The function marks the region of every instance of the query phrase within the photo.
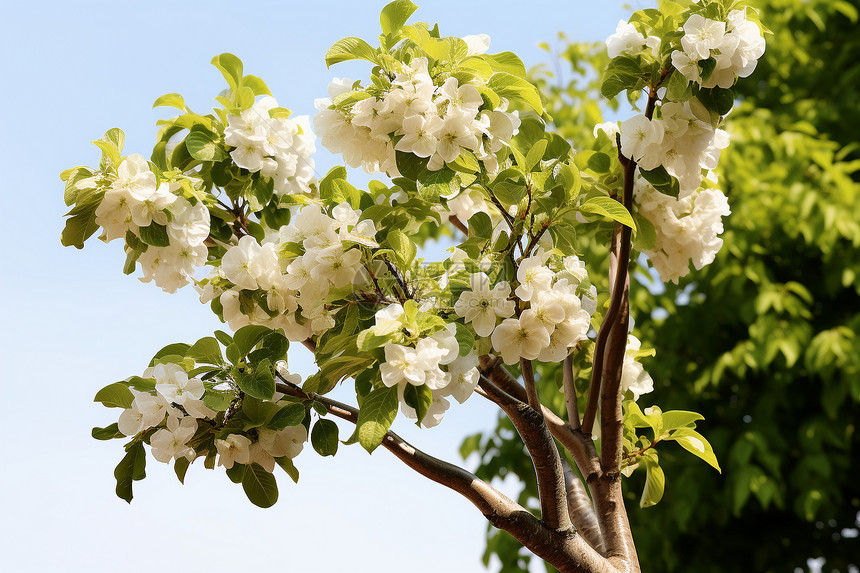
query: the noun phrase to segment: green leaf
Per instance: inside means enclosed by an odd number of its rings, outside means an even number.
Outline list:
[[[255,505],[262,508],[266,508],[270,507],[276,503],[278,498],[278,491],[276,478],[258,464],[254,463],[246,467],[242,480],[242,486],[245,493],[249,500]]]
[[[587,163],[587,167],[597,173],[609,173],[611,169],[611,158],[606,153],[600,152],[595,152],[589,156]]]
[[[358,440],[367,451],[371,452],[382,443],[385,435],[391,426],[397,414],[398,402],[397,387],[382,387],[373,390],[365,397],[361,407],[356,425],[356,432],[358,436]]]
[[[155,247],[168,247],[170,244],[169,236],[167,232],[166,226],[153,222],[146,227],[141,227],[139,230],[141,240],[148,245]]]
[[[543,113],[543,108],[538,90],[535,86],[528,81],[507,72],[498,72],[491,77],[487,84],[488,87],[501,97],[522,101],[531,107],[539,115]]]
[[[655,189],[661,193],[677,198],[680,191],[679,182],[669,174],[665,167],[661,165],[655,169],[647,171],[640,168],[640,173]]]
[[[286,472],[295,483],[297,483],[299,479],[299,472],[295,466],[290,458],[286,457],[275,458],[276,463]]]
[[[153,357],[148,366],[154,366],[157,360],[166,356],[179,356],[184,357],[186,352],[188,351],[191,346],[186,343],[173,343],[167,345],[158,351]]]
[[[404,389],[404,399],[407,405],[413,408],[417,414],[417,424],[420,425],[433,401],[433,397],[432,390],[425,384],[417,386],[408,383]]]
[[[304,405],[300,403],[291,403],[280,409],[271,419],[268,423],[267,427],[274,430],[282,430],[289,426],[296,426],[302,423],[306,415],[306,409]]]
[[[563,164],[560,169],[558,176],[558,180],[563,186],[565,193],[566,202],[571,201],[577,197],[581,189],[581,176],[578,168],[572,164]]]
[[[242,84],[243,70],[243,65],[240,59],[234,55],[229,53],[223,53],[211,59],[211,64],[215,66],[222,74],[232,90],[236,92]]]
[[[70,218],[66,221],[65,226],[61,234],[61,244],[64,246],[74,246],[79,249],[83,248],[85,241],[97,231],[99,227],[95,221],[96,217],[95,213],[97,206],[95,205],[89,209]]]
[[[334,64],[348,60],[359,59],[370,61],[374,63],[378,63],[377,52],[368,43],[361,39],[356,37],[347,37],[336,42],[328,51],[325,56],[325,62],[328,68]]]
[[[682,74],[676,70],[671,73],[666,85],[667,90],[665,96],[669,101],[680,102],[685,102],[692,98],[693,92],[691,82]]]
[[[190,463],[188,459],[184,457],[180,457],[174,461],[174,471],[180,483],[184,485],[184,481],[187,470],[190,465]]]
[[[663,470],[656,461],[652,461],[645,457],[644,461],[647,473],[645,486],[640,501],[640,507],[644,508],[652,506],[656,504],[662,499],[665,487],[665,476]]]
[[[456,324],[456,330],[455,337],[458,343],[459,350],[458,353],[461,356],[466,356],[475,349],[475,340],[473,335],[470,330],[458,321]]]
[[[268,87],[262,79],[254,75],[245,75],[242,79],[243,86],[251,89],[255,96],[264,95],[272,95]],[[271,115],[274,110],[269,111],[271,117],[275,117]]]
[[[183,97],[177,93],[170,93],[160,96],[153,104],[152,108],[161,107],[174,107],[184,111],[187,110]]]
[[[192,359],[197,363],[222,365],[224,361],[218,341],[213,337],[204,337],[199,340],[186,351],[185,356]]]
[[[721,469],[711,445],[701,434],[689,428],[680,428],[674,432],[666,439],[675,441],[686,450],[698,457],[713,467],[721,474]]]
[[[238,354],[240,359],[245,356],[272,330],[264,326],[256,325],[249,325],[241,328],[234,333],[233,338],[232,346]]]
[[[130,503],[133,497],[132,482],[141,480],[145,478],[146,453],[142,441],[134,441],[127,449],[127,453],[115,468],[114,475],[117,483],[116,488],[116,495]]]
[[[109,385],[98,391],[94,398],[94,402],[101,402],[104,406],[112,408],[116,407],[126,409],[130,408],[134,399],[134,395],[125,384],[118,382]]]
[[[98,440],[107,440],[126,437],[119,431],[117,422],[103,428],[99,427],[94,427],[91,432],[92,437]]]
[[[525,165],[522,167],[525,172],[531,172],[536,165],[538,165],[546,150],[548,143],[547,139],[541,139],[535,143],[535,144],[529,151],[525,159]]]
[[[331,456],[336,454],[339,442],[338,439],[339,430],[337,425],[333,421],[325,419],[319,419],[311,431],[311,441],[314,449],[322,456]]]
[[[584,203],[579,208],[580,211],[586,213],[592,213],[605,216],[631,228],[635,230],[635,222],[630,214],[621,203],[609,197],[600,196],[590,199]]]
[[[229,156],[220,144],[220,137],[216,134],[204,129],[193,129],[185,139],[185,145],[190,155],[194,158],[203,161],[222,161]]]
[[[386,5],[382,10],[380,17],[380,21],[383,34],[393,34],[399,31],[418,7],[409,0],[397,0]]]
[[[232,373],[240,389],[249,396],[262,400],[267,400],[271,399],[275,392],[275,383],[271,368],[271,364],[268,359],[263,359],[251,373],[250,367],[246,365],[240,365],[233,368]]]
[[[721,116],[729,112],[732,108],[734,104],[735,94],[732,89],[724,89],[718,88],[702,89],[696,94],[696,98],[709,110],[714,112]]]
[[[484,212],[477,212],[469,220],[469,236],[487,240],[491,239],[492,231],[492,222],[488,214]]]
[[[392,229],[387,236],[387,241],[398,259],[404,267],[410,267],[417,253],[417,248],[413,242],[401,231],[397,229]]]
[[[686,427],[694,427],[696,422],[705,418],[702,415],[695,412],[676,410],[662,412],[663,426],[664,431],[674,430]]]
[[[441,195],[448,195],[458,187],[456,183],[456,175],[454,171],[448,168],[444,168],[434,171],[424,169],[419,175],[417,181],[419,194],[423,200],[433,203],[437,203]]]

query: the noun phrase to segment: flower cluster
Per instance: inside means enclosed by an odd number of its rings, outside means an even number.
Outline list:
[[[575,256],[565,257],[562,270],[555,272],[547,266],[548,255],[540,252],[523,260],[517,272],[518,286],[514,293],[525,309],[514,318],[516,301],[510,300],[511,286],[505,281],[500,281],[491,287],[491,281],[485,273],[473,273],[470,277],[470,290],[462,291],[454,307],[455,313],[471,325],[478,337],[489,337],[493,346],[507,364],[517,363],[522,358],[553,362],[562,360],[573,346],[586,339],[590,324],[590,317],[594,310],[594,289],[577,293],[587,275],[583,263]]]
[[[462,84],[453,76],[440,83],[428,73],[428,58],[419,57],[404,65],[387,90],[353,86],[349,80],[337,79],[328,86],[329,98],[316,100],[318,112],[314,118],[314,126],[324,146],[332,152],[342,154],[346,163],[353,167],[361,166],[369,173],[384,172],[393,177],[399,176],[396,163],[396,151],[410,153],[420,158],[430,158],[426,169],[434,171],[453,161],[465,150],[473,152],[490,173],[498,170],[498,161],[495,154],[517,133],[520,123],[518,111],[508,112],[508,101],[503,98],[496,108],[488,108],[478,89],[481,79]],[[342,105],[341,99],[354,102],[350,106]]]
[[[649,120],[644,114],[637,115],[621,123],[621,147],[623,155],[633,158],[641,168],[648,171],[664,166],[667,172],[678,180],[681,196],[685,196],[695,191],[702,182],[702,170],[711,170],[717,167],[721,152],[729,143],[729,137],[727,132],[712,125],[707,111],[695,99],[684,103],[666,102],[659,106],[661,117]]]
[[[675,50],[672,54],[672,65],[690,81],[695,82],[706,88],[731,88],[737,77],[746,78],[753,72],[759,59],[765,51],[765,42],[757,23],[747,20],[745,9],[729,11],[726,21],[717,21],[706,18],[699,14],[692,14],[683,27],[684,35],[681,39],[682,50]],[[715,66],[707,79],[703,79],[699,63],[712,58],[715,62]]]
[[[280,430],[262,427],[254,428],[252,432],[240,433],[233,428],[224,428],[224,413],[209,408],[204,402],[206,392],[223,393],[206,387],[200,377],[189,378],[185,369],[178,364],[168,362],[155,365],[144,372],[143,381],[154,385],[154,392],[130,389],[134,398],[130,406],[120,414],[117,426],[122,435],[134,438],[146,432],[153,457],[163,463],[184,458],[190,462],[200,456],[219,456],[218,464],[230,469],[235,462],[246,464],[256,463],[268,471],[273,473],[277,457],[293,458],[300,453],[308,437],[305,425],[288,426]],[[207,434],[213,434],[214,441],[199,438]],[[284,370],[285,365],[278,365],[285,376],[295,377]],[[206,444],[214,445],[214,452]],[[277,394],[272,401],[277,402]]]
[[[207,249],[204,243],[210,233],[210,217],[208,209],[195,196],[193,204],[182,194],[181,183],[158,182],[145,159],[140,154],[133,154],[123,159],[117,169],[115,178],[106,189],[102,200],[95,212],[95,223],[103,228],[102,238],[106,243],[118,238],[126,239],[129,233],[137,238],[136,243],[145,250],[138,258],[144,275],[140,280],[144,282],[153,281],[164,290],[171,293],[188,283],[197,269],[206,263]],[[151,231],[158,232],[164,230],[169,246],[147,245],[141,234]]]
[[[397,387],[401,411],[409,418],[417,419],[418,413],[408,402],[405,396],[407,386],[426,386],[432,393],[432,400],[421,423],[428,428],[439,424],[450,404],[447,398],[452,397],[462,404],[468,399],[478,384],[479,375],[477,353],[471,352],[465,356],[459,356],[459,344],[454,335],[454,325],[450,324],[445,328],[412,343],[402,344],[387,342],[384,346],[385,361],[379,367],[382,383],[387,387]],[[404,328],[406,321],[403,305],[394,303],[377,312],[373,332],[377,335],[391,334]]]
[[[376,247],[374,222],[367,220],[359,221],[360,211],[354,210],[346,202],[333,207],[331,216],[314,203],[296,210],[292,224],[270,232],[261,244],[253,236],[245,235],[223,255],[220,267],[213,269],[213,275],[200,283],[201,301],[207,302],[217,297],[223,309],[223,317],[234,331],[250,323],[283,330],[290,340],[301,341],[324,332],[334,325],[333,313],[326,306],[330,292],[351,286],[362,266],[361,246]]]
[[[315,135],[311,132],[308,116],[300,116],[293,120],[280,114],[272,118],[270,111],[278,109],[276,100],[270,96],[265,96],[248,109],[241,111],[239,115],[227,115],[228,126],[224,130],[224,142],[234,148],[229,154],[236,165],[253,173],[259,172],[262,176],[273,178],[275,195],[307,193],[314,174],[314,162],[311,156],[315,151]]]
[[[727,198],[721,191],[713,188],[705,188],[677,199],[659,192],[642,178],[637,178],[634,190],[634,197],[639,213],[651,222],[656,230],[656,240],[652,249],[643,251],[649,258],[663,281],[671,281],[677,283],[679,278],[689,273],[690,261],[697,270],[713,261],[723,242],[718,236],[723,231],[722,218],[730,214]]]

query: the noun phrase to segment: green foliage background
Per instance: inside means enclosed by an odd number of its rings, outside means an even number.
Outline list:
[[[724,471],[721,476],[672,445],[658,448],[668,483],[662,503],[644,510],[637,506],[644,476],[635,474],[627,483],[628,509],[644,571],[759,572],[805,570],[808,557],[825,557],[827,572],[860,565],[860,539],[841,536],[842,528],[856,528],[860,517],[860,461],[856,426],[860,409],[860,60],[859,1],[758,0],[762,20],[772,31],[766,52],[753,76],[737,85],[738,101],[728,120],[733,142],[722,158],[718,172],[734,213],[726,220],[725,245],[712,265],[683,279],[680,285],[655,286],[641,266],[632,291],[633,314],[643,346],[657,348],[657,356],[644,362],[655,381],[655,392],[639,399],[640,405],[699,411],[706,417],[700,428],[713,445]],[[607,62],[604,47],[571,43],[562,38],[559,65],[537,73],[557,128],[581,150],[590,146],[592,128],[611,109],[625,110],[628,103],[593,104],[599,85],[596,71]],[[481,455],[480,478],[517,474],[524,486],[519,501],[537,507],[534,472],[511,426],[501,418],[495,433],[467,438],[461,452]],[[522,571],[530,560],[512,537],[489,529],[486,558],[497,553],[505,571]],[[564,411],[554,372],[544,372],[542,393],[558,412]],[[591,277],[606,291],[605,270],[592,269]],[[602,245],[581,244],[581,251],[601,251]]]

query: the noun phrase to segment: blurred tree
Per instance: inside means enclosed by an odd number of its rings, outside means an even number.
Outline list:
[[[858,2],[819,0],[760,0],[761,19],[774,33],[752,80],[737,87],[737,102],[727,124],[733,140],[718,169],[721,185],[729,196],[733,212],[726,225],[725,244],[714,263],[674,285],[655,282],[644,264],[636,275],[640,282],[631,292],[636,331],[645,346],[657,347],[659,358],[645,363],[656,385],[655,393],[640,400],[644,408],[651,398],[665,409],[681,407],[701,412],[724,473],[718,476],[703,464],[676,463],[670,447],[660,451],[668,483],[663,503],[649,509],[635,509],[643,478],[634,474],[626,495],[640,559],[654,571],[805,571],[807,558],[825,557],[827,571],[856,571],[860,563],[860,540],[856,537],[860,508],[860,453],[856,429],[860,404],[860,149],[860,34],[857,27]],[[580,149],[590,148],[593,135],[582,128],[615,117],[618,101],[601,108],[594,103],[606,57],[604,46],[570,43],[561,34],[554,72],[536,70],[557,128]],[[484,479],[517,475],[523,484],[520,503],[537,506],[534,473],[507,420],[501,417],[495,432],[466,439],[462,454],[479,453],[481,461],[477,474]],[[527,568],[529,557],[509,535],[489,529],[486,557],[497,553],[506,572]],[[582,251],[605,249],[602,245],[581,244]],[[559,392],[554,409],[563,412],[563,398]]]

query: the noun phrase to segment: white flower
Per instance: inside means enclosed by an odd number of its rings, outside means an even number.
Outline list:
[[[259,429],[259,441],[263,448],[275,458],[284,457],[294,458],[301,452],[308,437],[307,429],[304,425],[300,424],[296,426],[291,426],[279,431],[271,430],[263,428]]]
[[[536,359],[542,350],[550,344],[550,337],[542,323],[531,310],[525,310],[519,318],[509,318],[502,322],[494,331],[491,337],[492,345],[500,354],[506,364],[514,364],[522,358],[530,360]]]
[[[717,48],[722,40],[726,30],[726,23],[712,20],[705,18],[699,14],[692,14],[683,27],[685,34],[681,39],[681,43],[684,50],[691,59],[699,60],[710,58],[710,51]]]
[[[606,43],[609,57],[614,58],[624,53],[637,53],[642,49],[646,42],[646,38],[640,33],[636,29],[633,25],[623,21],[619,21],[615,33],[607,38]]]
[[[179,418],[170,416],[167,420],[167,429],[161,428],[151,436],[150,441],[153,457],[160,462],[166,463],[173,459],[184,457],[190,461],[194,459],[195,451],[186,445],[187,441],[194,435],[197,429],[197,423],[195,419],[190,417],[183,417],[180,423]]]
[[[497,317],[504,318],[512,316],[515,310],[513,301],[508,300],[511,291],[510,286],[507,282],[501,281],[490,290],[490,280],[485,273],[473,273],[470,278],[471,290],[462,292],[454,306],[457,315],[463,317],[466,323],[471,322],[478,336],[486,337],[491,334],[496,325]]]
[[[465,402],[471,395],[477,386],[480,378],[480,374],[477,367],[478,361],[477,354],[473,351],[467,356],[458,358],[448,365],[448,373],[450,374],[451,380],[444,390],[448,393],[461,404]]]
[[[218,465],[223,466],[227,469],[231,469],[235,463],[248,464],[250,459],[250,450],[251,440],[246,436],[239,434],[229,434],[226,439],[218,439],[214,442],[219,456]]]
[[[394,333],[402,328],[403,324],[400,320],[404,313],[402,305],[395,303],[389,305],[375,313],[375,325],[373,328],[374,335],[383,336]]]
[[[643,169],[649,170],[657,167],[659,160],[655,165],[653,162],[654,158],[658,158],[664,133],[661,121],[650,121],[644,114],[638,114],[623,122],[621,126],[621,149],[624,156],[633,159],[638,162]]]
[[[629,335],[622,368],[621,389],[622,394],[628,390],[632,392],[636,401],[643,394],[651,392],[654,390],[653,378],[645,371],[643,366],[635,359],[635,354],[640,348],[640,341],[634,335]]]
[[[138,201],[144,201],[155,191],[157,182],[155,175],[149,168],[147,161],[139,154],[134,153],[125,158],[119,166],[117,170],[117,180],[112,184],[112,189],[122,191]]]
[[[261,247],[254,237],[247,235],[240,239],[238,245],[232,247],[222,256],[221,268],[226,278],[240,288],[244,289],[255,290],[258,288],[257,280],[252,272],[251,265],[254,258],[260,253]]]
[[[125,436],[133,436],[145,430],[158,425],[163,421],[168,404],[162,399],[147,392],[141,392],[131,389],[135,397],[130,408],[124,410],[118,419],[118,428]]]
[[[155,365],[154,372],[156,383],[155,390],[170,403],[183,405],[188,398],[199,400],[204,392],[203,381],[197,378],[188,379],[187,373],[179,364],[167,363]]]
[[[396,386],[405,380],[415,385],[423,385],[425,377],[424,369],[418,363],[418,359],[415,349],[392,343],[386,343],[384,347],[385,362],[379,366],[383,384],[388,387]]]
[[[478,141],[476,137],[469,128],[470,119],[464,114],[455,114],[447,116],[438,129],[436,134],[438,141],[436,150],[442,161],[449,162],[453,161],[461,154],[461,147],[473,150],[478,149]],[[427,168],[430,169],[429,163]]]
[[[697,60],[693,59],[686,53],[680,50],[676,50],[672,52],[671,58],[672,64],[687,80],[700,83],[701,81],[701,75]]]
[[[549,289],[555,274],[548,268],[544,266],[542,258],[537,256],[532,256],[523,260],[517,272],[517,279],[520,284],[514,292],[522,301],[530,301],[535,294],[537,292]]]
[[[134,224],[140,227],[148,227],[153,221],[164,226],[167,222],[167,217],[164,212],[174,201],[176,197],[170,190],[170,185],[164,183],[156,188],[137,189],[137,196],[132,196],[137,200],[129,203],[132,220]]]
[[[208,209],[199,201],[194,205],[182,197],[178,197],[170,208],[173,218],[167,225],[167,231],[171,244],[176,243],[192,246],[202,245],[210,233],[210,218]]]
[[[483,102],[481,95],[474,86],[467,84],[458,87],[458,80],[453,77],[449,77],[444,83],[439,90],[439,96],[437,103],[447,102],[447,114],[462,113],[464,117],[470,119],[474,118]]]
[[[435,133],[439,128],[441,124],[441,120],[436,116],[432,116],[428,119],[421,115],[417,115],[406,118],[403,122],[401,131],[404,135],[394,148],[398,151],[408,152],[423,158],[429,157],[436,151],[438,143]]]

